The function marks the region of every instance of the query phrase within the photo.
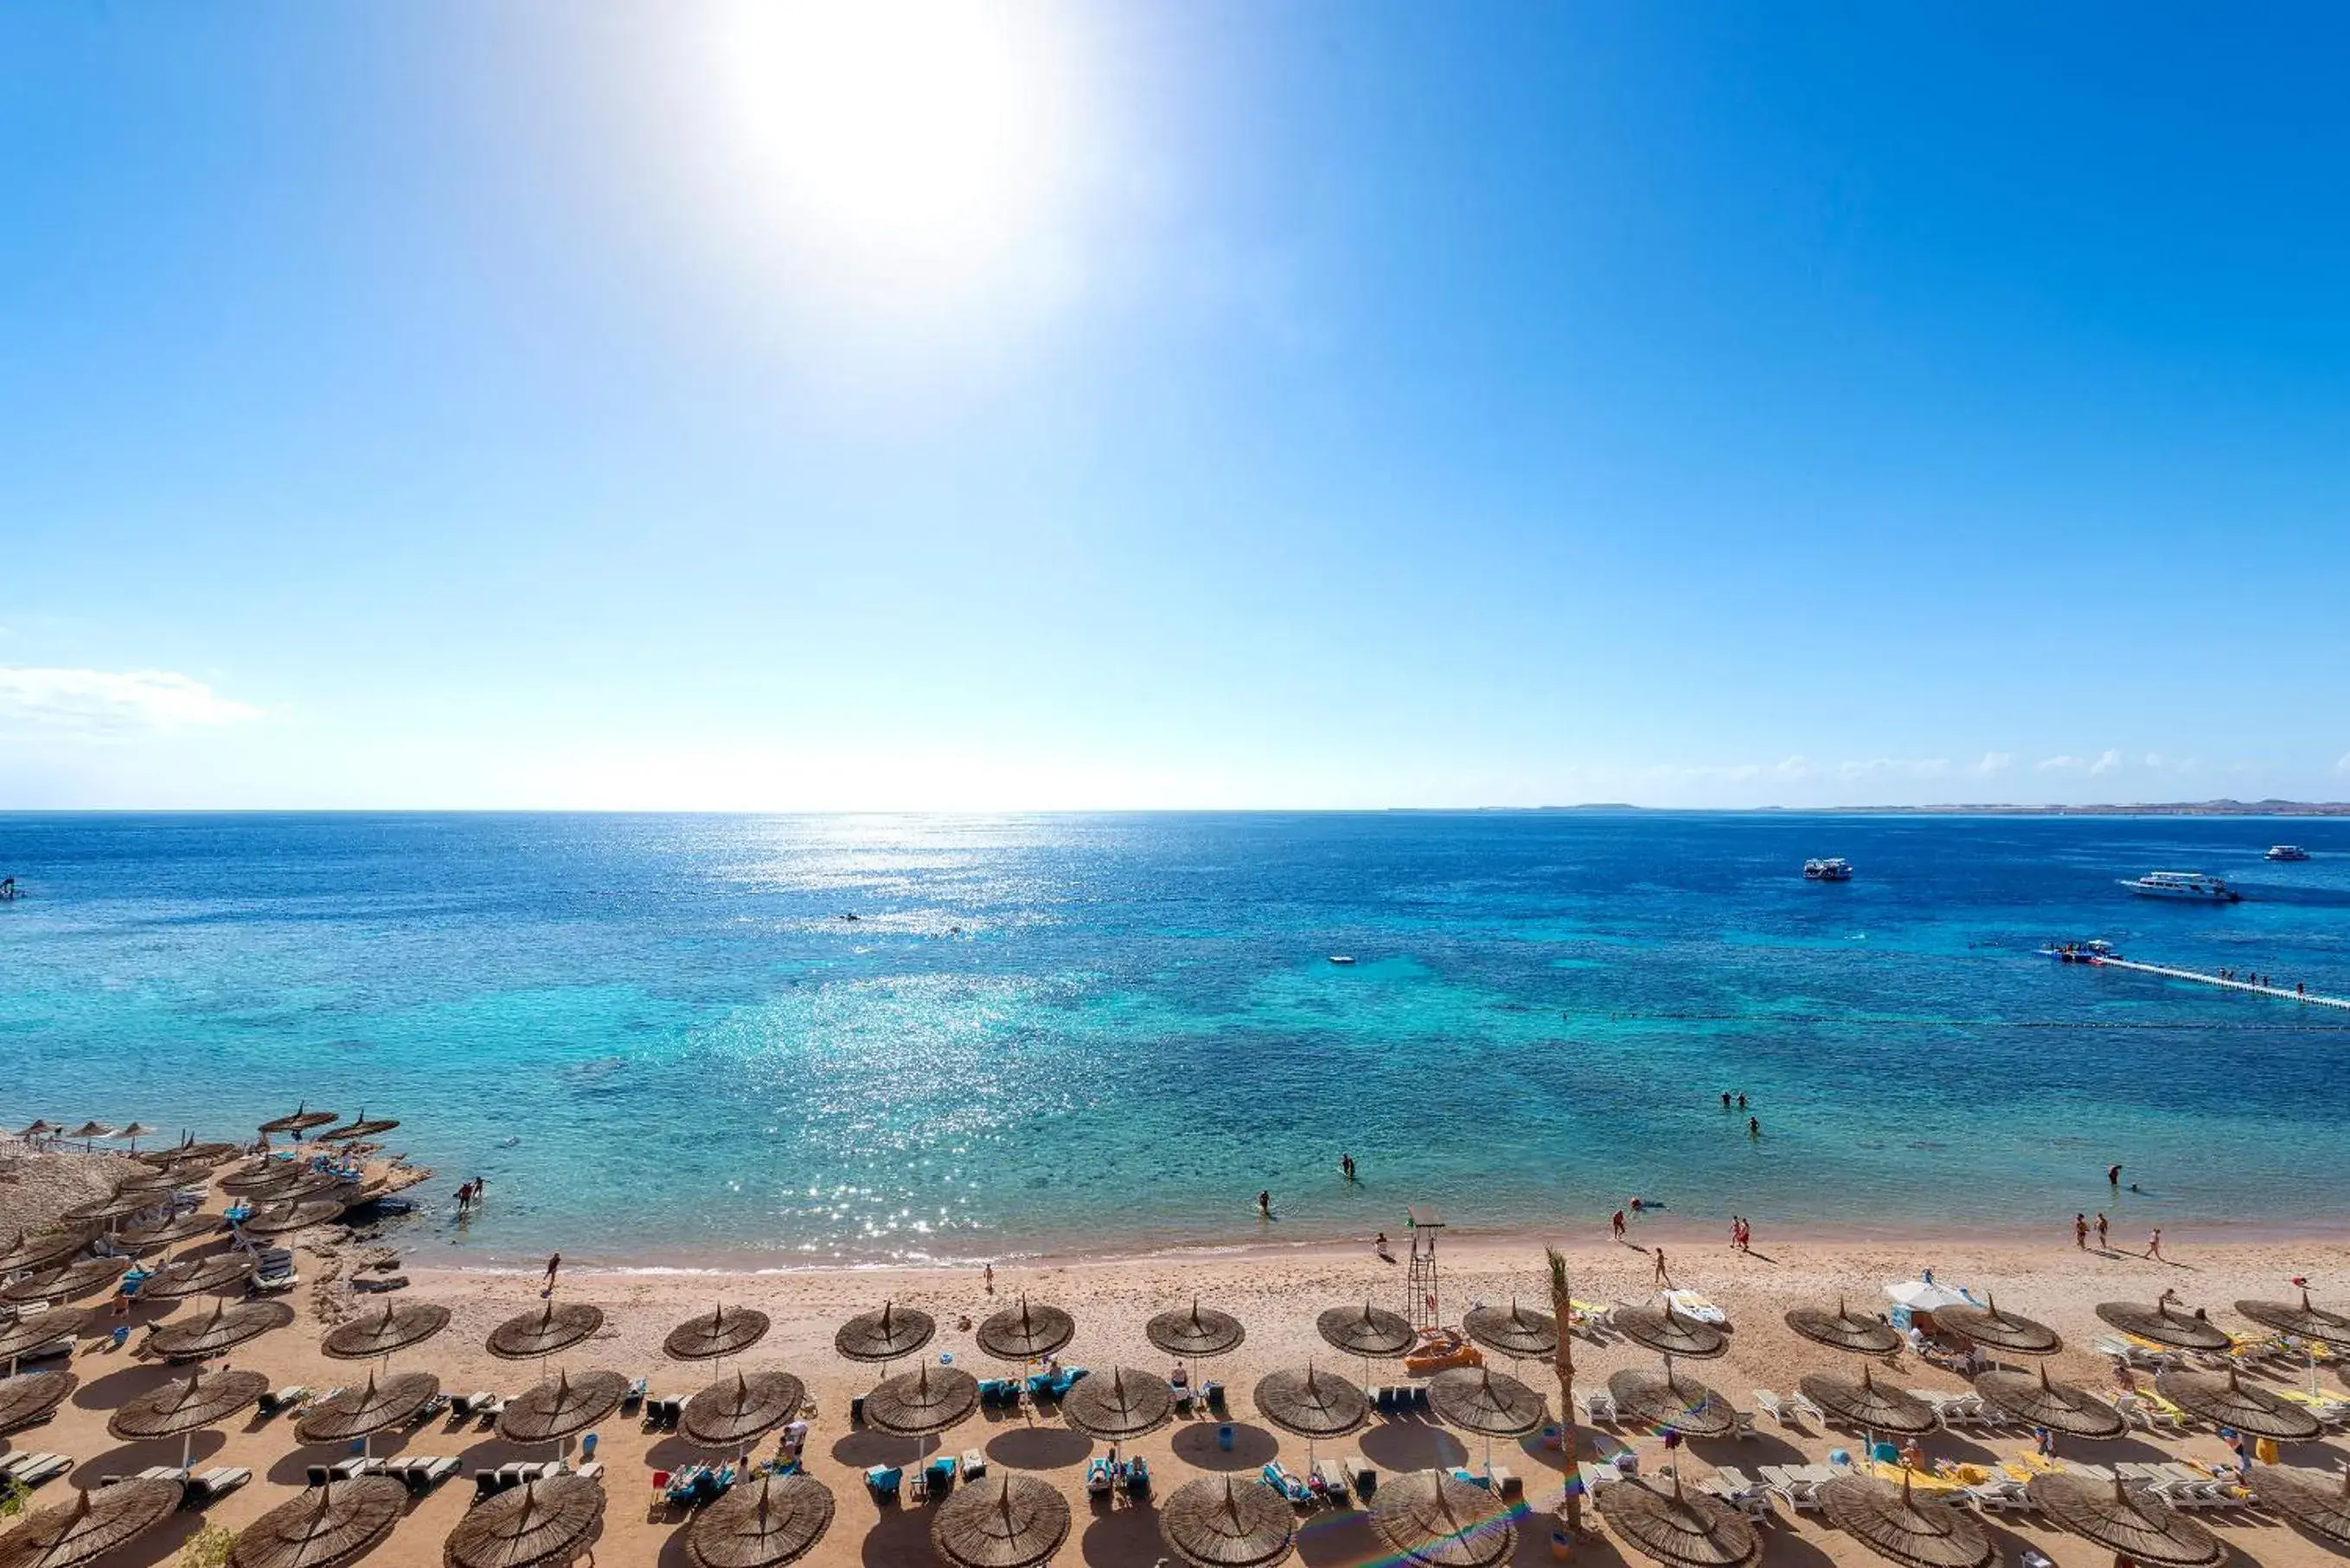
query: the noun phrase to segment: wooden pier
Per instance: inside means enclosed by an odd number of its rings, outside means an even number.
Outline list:
[[[2089,961],[2094,966],[2117,969],[2174,980],[2196,982],[2219,988],[2262,995],[2307,1005],[2350,1011],[2350,999],[2325,996],[2195,971],[2126,960],[2118,957],[2099,957]]]

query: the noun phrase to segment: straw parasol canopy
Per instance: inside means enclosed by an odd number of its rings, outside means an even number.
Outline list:
[[[884,1380],[865,1397],[865,1417],[868,1424],[883,1432],[903,1437],[924,1437],[948,1429],[971,1415],[977,1408],[978,1381],[969,1374],[952,1366],[932,1367],[925,1362],[915,1371]]]
[[[249,1186],[243,1194],[257,1202],[280,1203],[334,1195],[347,1185],[341,1178],[328,1171],[282,1169],[273,1174],[273,1179],[257,1187]]]
[[[2077,1385],[2052,1382],[2043,1365],[2035,1376],[2018,1371],[1991,1370],[1975,1376],[1971,1386],[1984,1399],[2024,1421],[2056,1433],[2091,1439],[2109,1439],[2126,1435],[2128,1421],[2116,1408]]]
[[[329,1480],[268,1511],[239,1532],[228,1559],[229,1568],[336,1568],[371,1549],[387,1536],[404,1514],[408,1493],[403,1482],[387,1475]]]
[[[299,1167],[288,1161],[265,1158],[217,1179],[222,1191],[233,1195],[247,1195],[264,1192],[291,1180],[302,1174]]]
[[[887,1300],[882,1309],[850,1318],[836,1334],[836,1349],[844,1358],[865,1363],[887,1363],[920,1351],[935,1334],[935,1322],[929,1314],[911,1308],[899,1309]]]
[[[2217,1374],[2168,1369],[2157,1375],[2157,1391],[2192,1415],[2256,1436],[2282,1440],[2303,1440],[2316,1438],[2324,1428],[2315,1416],[2261,1386],[2242,1385],[2234,1367]]]
[[[1709,1496],[1686,1492],[1677,1471],[1671,1491],[1660,1490],[1646,1483],[1629,1480],[1599,1489],[1595,1497],[1599,1511],[1627,1545],[1670,1568],[1750,1568],[1761,1559],[1762,1542],[1750,1523],[1728,1505]]]
[[[380,1314],[372,1314],[340,1324],[322,1336],[321,1349],[328,1357],[341,1360],[368,1360],[386,1356],[430,1339],[446,1328],[452,1318],[450,1307],[420,1300],[396,1303],[387,1303]]]
[[[2330,1309],[2314,1306],[2305,1289],[2297,1303],[2239,1299],[2234,1304],[2238,1313],[2270,1329],[2339,1349],[2350,1349],[2350,1316]]]
[[[64,1135],[68,1137],[88,1141],[99,1138],[109,1138],[116,1136],[116,1129],[106,1124],[100,1124],[91,1120]]]
[[[157,1191],[134,1190],[76,1205],[63,1211],[59,1219],[68,1223],[106,1222],[149,1211],[162,1207],[169,1201],[168,1194]]]
[[[1711,1359],[1725,1355],[1729,1347],[1728,1336],[1720,1326],[1678,1313],[1669,1303],[1660,1307],[1642,1306],[1618,1310],[1610,1324],[1634,1343],[1664,1355],[1685,1359]]]
[[[1901,1334],[1889,1324],[1875,1316],[1851,1312],[1846,1300],[1840,1297],[1833,1312],[1822,1307],[1805,1306],[1792,1309],[1783,1315],[1788,1327],[1804,1338],[1833,1349],[1859,1355],[1887,1355],[1899,1348],[1903,1342]]]
[[[199,1258],[184,1258],[170,1263],[151,1273],[140,1288],[140,1299],[176,1299],[215,1292],[237,1284],[251,1276],[252,1261],[238,1251],[227,1251]]]
[[[1986,1296],[1987,1304],[1980,1307],[1970,1304],[1934,1309],[1935,1324],[1985,1348],[2012,1354],[2038,1356],[2054,1355],[2062,1349],[2063,1342],[2056,1331],[2034,1320],[2000,1310],[1993,1296]]]
[[[546,1568],[569,1563],[590,1550],[601,1532],[607,1494],[598,1480],[567,1473],[534,1480],[495,1495],[468,1511],[443,1543],[443,1568]]]
[[[828,1490],[805,1472],[784,1477],[767,1473],[734,1487],[695,1516],[684,1537],[685,1554],[694,1568],[779,1568],[805,1554],[822,1539],[834,1517],[834,1501]]]
[[[111,1288],[129,1271],[130,1259],[117,1256],[87,1258],[59,1268],[23,1277],[0,1289],[0,1300],[15,1303],[71,1300]]]
[[[2253,1489],[2258,1501],[2304,1530],[2339,1543],[2350,1544],[2350,1469],[2344,1470],[2338,1480],[2315,1471],[2271,1465],[2258,1468]]]
[[[305,1444],[345,1442],[407,1423],[439,1395],[439,1379],[432,1374],[413,1371],[379,1379],[371,1373],[363,1387],[345,1391],[308,1405],[296,1425],[296,1438]]]
[[[155,1130],[142,1123],[135,1121],[118,1130],[113,1136],[118,1138],[132,1141],[133,1145],[139,1137],[153,1137]]]
[[[113,1191],[116,1196],[146,1195],[159,1200],[181,1187],[209,1179],[209,1172],[199,1167],[184,1178],[176,1167],[151,1168],[142,1164],[131,1168],[130,1172],[114,1184]]]
[[[1245,1339],[1245,1328],[1235,1316],[1217,1310],[1201,1308],[1196,1297],[1188,1309],[1178,1308],[1154,1315],[1146,1326],[1146,1337],[1154,1347],[1177,1357],[1211,1357],[1234,1351]]]
[[[1095,1371],[1072,1387],[1061,1406],[1064,1421],[1092,1438],[1113,1443],[1128,1441],[1159,1428],[1172,1417],[1174,1391],[1165,1377],[1122,1366],[1113,1366],[1106,1372]]]
[[[1324,1310],[1317,1318],[1316,1327],[1325,1342],[1346,1354],[1367,1358],[1387,1359],[1405,1355],[1418,1341],[1412,1324],[1397,1313],[1374,1307],[1367,1300],[1359,1308],[1350,1305],[1336,1306]]]
[[[1937,1428],[1939,1420],[1932,1406],[1901,1389],[1875,1384],[1871,1368],[1865,1366],[1857,1381],[1831,1375],[1808,1375],[1799,1378],[1799,1390],[1828,1416],[1867,1431],[1907,1436],[1922,1435]]]
[[[15,1136],[28,1140],[56,1133],[59,1130],[56,1125],[50,1123],[44,1118],[36,1118],[34,1122],[18,1131]]]
[[[1857,1474],[1840,1476],[1820,1489],[1819,1495],[1830,1521],[1887,1559],[1906,1568],[1990,1568],[1998,1561],[1999,1552],[1978,1514],[1939,1502],[1920,1506],[1914,1499],[1906,1471],[1900,1487]]]
[[[551,1300],[537,1312],[526,1312],[503,1322],[487,1336],[486,1348],[492,1355],[507,1360],[538,1360],[587,1341],[604,1324],[604,1313],[598,1308],[585,1303],[555,1303]]]
[[[353,1141],[380,1135],[396,1129],[400,1124],[398,1120],[384,1118],[368,1119],[362,1107],[351,1122],[317,1135],[320,1142]]]
[[[91,1314],[83,1308],[53,1308],[43,1313],[16,1316],[0,1324],[0,1359],[12,1359],[59,1338],[74,1336],[87,1324]]]
[[[294,1133],[333,1123],[338,1119],[335,1112],[308,1112],[306,1102],[301,1102],[296,1112],[259,1124],[258,1131],[265,1134]]]
[[[1487,1438],[1516,1438],[1536,1430],[1548,1423],[1548,1412],[1543,1394],[1516,1379],[1484,1367],[1458,1367],[1438,1373],[1429,1383],[1429,1399],[1433,1410],[1447,1425]]]
[[[707,1316],[698,1316],[674,1327],[664,1340],[664,1352],[672,1358],[690,1361],[710,1359],[740,1353],[757,1343],[768,1331],[771,1321],[767,1314],[752,1309],[721,1305]]]
[[[290,1304],[276,1301],[252,1301],[233,1305],[217,1302],[211,1316],[169,1324],[155,1329],[147,1341],[148,1350],[156,1356],[170,1358],[203,1358],[215,1356],[292,1322],[296,1314]]]
[[[931,1527],[931,1542],[940,1554],[959,1568],[1030,1568],[1048,1561],[1066,1540],[1072,1518],[1068,1505],[1055,1487],[1033,1476],[1007,1471],[965,1487],[939,1508]]]
[[[144,1441],[185,1435],[213,1426],[257,1403],[270,1385],[266,1375],[254,1370],[224,1370],[206,1375],[199,1368],[183,1383],[171,1383],[125,1404],[109,1418],[108,1434],[124,1441]]]
[[[1611,1395],[1619,1410],[1655,1428],[1674,1430],[1686,1438],[1707,1438],[1730,1435],[1735,1428],[1732,1407],[1714,1390],[1685,1374],[1628,1369],[1611,1374],[1607,1383]]]
[[[11,1272],[50,1266],[78,1252],[98,1237],[99,1228],[93,1224],[75,1224],[63,1228],[40,1231],[27,1231],[17,1233],[5,1249],[0,1249],[0,1272]]]
[[[1188,1568],[1271,1568],[1290,1557],[1295,1544],[1295,1514],[1291,1504],[1254,1478],[1243,1481],[1229,1474],[1194,1480],[1180,1487],[1159,1506],[1159,1530],[1162,1542]]]
[[[2173,1312],[2167,1299],[2152,1303],[2113,1302],[2098,1303],[2094,1310],[2100,1319],[2121,1331],[2158,1345],[2189,1350],[2228,1350],[2231,1342],[2228,1333],[2200,1315]]]
[[[1369,1513],[1374,1531],[1390,1548],[1410,1561],[1435,1568],[1490,1568],[1509,1560],[1515,1552],[1516,1533],[1508,1506],[1490,1492],[1441,1470],[1409,1471],[1383,1480],[1372,1500]]]
[[[1048,1305],[1032,1305],[1024,1295],[1015,1307],[1007,1307],[982,1321],[975,1336],[982,1350],[999,1359],[1016,1362],[1038,1361],[1061,1350],[1075,1335],[1075,1320],[1066,1311]]]
[[[224,1142],[195,1142],[191,1135],[181,1144],[135,1156],[141,1162],[159,1167],[182,1162],[200,1162],[209,1164],[234,1157],[242,1152],[238,1146]]]
[[[0,1435],[38,1423],[55,1410],[79,1383],[77,1375],[64,1371],[47,1371],[0,1379]]]
[[[739,1373],[716,1382],[697,1393],[684,1404],[679,1424],[682,1436],[701,1448],[718,1451],[738,1451],[796,1417],[806,1398],[803,1381],[785,1372]]]
[[[509,1441],[522,1443],[556,1441],[587,1429],[617,1410],[629,1387],[627,1377],[617,1372],[587,1371],[575,1380],[563,1371],[554,1382],[542,1382],[507,1403],[495,1422],[498,1435]]]
[[[1305,1367],[1276,1371],[1262,1378],[1255,1386],[1253,1398],[1258,1414],[1287,1432],[1313,1440],[1335,1438],[1357,1429],[1367,1417],[1368,1399],[1363,1390],[1346,1377],[1320,1371],[1310,1363]]]
[[[77,1491],[74,1501],[36,1511],[0,1538],[0,1568],[76,1568],[110,1552],[169,1520],[177,1509],[184,1490],[180,1481],[130,1479],[91,1491]]]
[[[2029,1497],[2061,1527],[2148,1568],[2216,1568],[2228,1559],[2230,1548],[2200,1524],[2186,1518],[2144,1490],[2128,1490],[2122,1480],[2102,1481],[2070,1473],[2054,1472],[2036,1475],[2028,1483]]]
[[[344,1206],[330,1196],[286,1201],[271,1200],[241,1224],[242,1231],[248,1235],[266,1239],[295,1233],[339,1218]]]
[[[116,1246],[127,1251],[143,1252],[223,1231],[224,1222],[220,1214],[191,1210],[150,1225],[126,1229],[117,1233],[114,1239]]]
[[[1469,1338],[1485,1348],[1513,1359],[1547,1357],[1556,1354],[1559,1332],[1554,1315],[1521,1307],[1513,1297],[1509,1307],[1476,1306],[1464,1314],[1463,1328]]]

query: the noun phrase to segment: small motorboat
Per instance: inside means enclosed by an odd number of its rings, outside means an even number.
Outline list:
[[[1853,869],[1849,862],[1841,857],[1806,859],[1804,867],[1804,875],[1806,879],[1817,881],[1844,882],[1852,880]]]
[[[2264,859],[2273,862],[2297,862],[2309,860],[2311,857],[2304,847],[2293,845],[2275,845],[2265,851]]]
[[[1356,958],[1351,955],[1333,954],[1328,957],[1328,962],[1334,965],[1342,966],[1351,966],[1357,963]]]

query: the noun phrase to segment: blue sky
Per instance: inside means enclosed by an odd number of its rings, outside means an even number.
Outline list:
[[[1494,805],[1615,800],[1683,805],[2350,795],[2350,15],[2337,7],[1636,5],[165,5],[117,0],[0,9],[0,806],[334,805],[840,808]]]

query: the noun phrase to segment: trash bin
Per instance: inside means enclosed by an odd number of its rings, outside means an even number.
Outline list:
[[[1235,1434],[1233,1427],[1231,1423],[1219,1424],[1217,1430],[1217,1441],[1220,1450],[1230,1451],[1234,1448]]]

